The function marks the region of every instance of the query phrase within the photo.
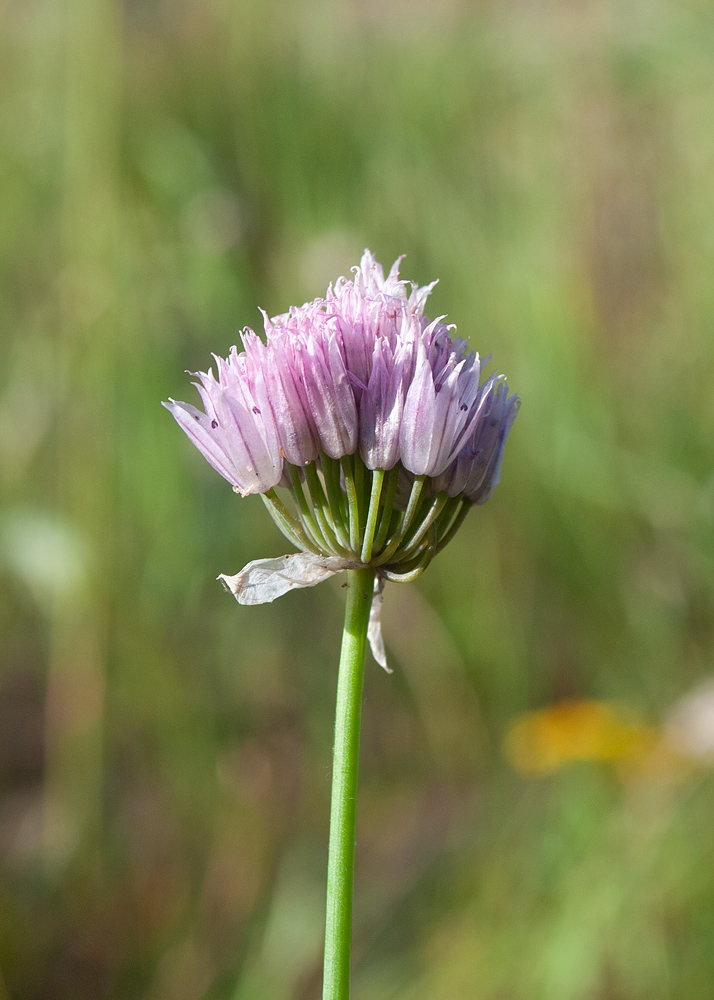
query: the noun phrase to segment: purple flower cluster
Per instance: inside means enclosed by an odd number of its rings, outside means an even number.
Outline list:
[[[414,477],[427,477],[431,491],[481,504],[488,499],[498,481],[505,442],[519,406],[518,396],[509,396],[504,377],[492,374],[481,383],[481,361],[441,318],[431,321],[423,313],[432,285],[417,287],[399,279],[399,259],[385,278],[382,267],[367,250],[352,280],[340,278],[324,297],[265,321],[265,342],[249,329],[243,333],[243,353],[233,348],[228,359],[216,357],[217,372],[197,373],[205,412],[183,402],[164,403],[207,461],[242,494],[266,493],[284,480],[284,464],[305,468],[322,456],[335,460],[358,454],[367,470],[391,470],[398,464]]]

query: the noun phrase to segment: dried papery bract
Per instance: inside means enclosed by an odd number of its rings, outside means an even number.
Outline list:
[[[348,573],[347,604],[338,685],[328,876],[324,1000],[346,1000],[349,992],[351,917],[359,724],[365,649],[368,641],[377,662],[388,668],[379,622],[384,582],[415,580],[456,533],[469,509],[488,500],[499,480],[505,444],[520,404],[500,374],[482,379],[480,359],[441,317],[431,322],[423,313],[434,283],[420,287],[399,279],[399,258],[385,279],[382,267],[367,249],[351,280],[339,277],[324,297],[272,318],[264,314],[265,342],[248,328],[243,333],[244,352],[232,347],[228,359],[216,357],[217,370],[198,374],[197,386],[205,410],[174,400],[164,404],[209,463],[242,495],[260,494],[276,524],[299,552],[249,563],[239,574],[219,577],[241,604],[267,603],[295,588],[313,586],[338,572]]]

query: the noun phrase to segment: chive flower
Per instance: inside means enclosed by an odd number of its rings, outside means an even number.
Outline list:
[[[248,328],[242,333],[243,352],[233,347],[227,359],[215,356],[216,370],[196,373],[203,409],[172,400],[164,404],[206,459],[242,496],[259,493],[288,540],[311,558],[281,560],[277,577],[269,571],[272,560],[258,560],[235,577],[221,577],[241,603],[260,603],[297,586],[309,586],[333,572],[366,566],[376,569],[378,580],[414,580],[452,537],[471,506],[488,501],[499,479],[504,446],[520,404],[500,373],[482,377],[482,361],[441,317],[431,321],[423,312],[434,283],[420,288],[399,278],[400,257],[387,274],[367,249],[351,280],[341,277],[319,298],[271,319],[264,313],[265,341]],[[293,502],[281,499],[275,487],[285,487]]]
[[[205,458],[243,496],[259,493],[277,525],[299,552],[251,562],[237,575],[219,577],[242,605],[269,602],[296,587],[313,586],[336,573],[347,571],[347,600],[338,678],[328,865],[323,1000],[349,1000],[352,902],[359,736],[366,644],[379,664],[388,670],[380,622],[384,582],[415,580],[455,534],[471,507],[488,501],[498,483],[505,444],[520,404],[501,374],[483,376],[481,360],[441,317],[431,321],[423,312],[433,284],[421,287],[399,279],[400,257],[387,275],[368,249],[351,279],[339,278],[323,297],[270,319],[264,314],[265,341],[246,328],[241,353],[233,346],[227,360],[216,356],[216,371],[196,373],[203,410],[182,402],[163,403]]]

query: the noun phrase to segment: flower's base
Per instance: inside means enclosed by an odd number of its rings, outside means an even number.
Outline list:
[[[323,455],[302,469],[286,464],[282,484],[293,499],[292,511],[283,503],[274,489],[263,495],[267,507],[281,531],[300,549],[321,555],[348,560],[354,568],[374,567],[385,579],[405,581],[418,577],[454,534],[471,505],[464,497],[451,498],[444,492],[433,495],[426,486],[426,477],[409,474],[398,462],[390,471],[367,469],[359,454],[336,460]]]

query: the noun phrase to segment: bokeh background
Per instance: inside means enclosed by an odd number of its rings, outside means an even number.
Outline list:
[[[4,1000],[312,1000],[319,997],[332,721],[343,597],[338,581],[261,608],[239,608],[214,578],[287,548],[256,498],[239,500],[194,450],[158,402],[193,398],[187,375],[236,343],[241,327],[318,295],[369,246],[386,265],[405,252],[402,274],[423,284],[439,276],[430,314],[446,313],[523,396],[498,490],[416,585],[388,587],[383,624],[394,675],[367,664],[358,838],[354,1000],[650,1000],[711,998],[714,980],[714,783],[709,770],[714,711],[701,684],[711,675],[714,617],[714,14],[705,0],[297,0],[1,0],[0,24],[0,996]]]

